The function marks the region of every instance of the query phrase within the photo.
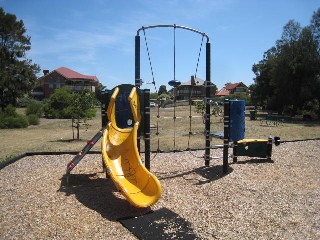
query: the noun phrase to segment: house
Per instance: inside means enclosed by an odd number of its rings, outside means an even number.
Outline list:
[[[217,91],[215,95],[219,97],[223,96],[227,96],[231,94],[241,94],[245,93],[245,95],[248,91],[248,88],[244,83],[240,82],[239,83],[229,84],[225,86],[225,87],[218,91]]]
[[[88,91],[94,92],[96,87],[98,86],[99,82],[98,78],[95,76],[84,75],[65,67],[61,67],[50,72],[47,70],[43,70],[44,75],[38,79],[39,86],[34,89],[31,93],[32,96],[36,98],[41,99],[50,97],[50,95],[54,93],[55,89],[65,87],[71,90],[71,92],[79,92],[85,89],[90,90]]]
[[[205,81],[199,78],[192,76],[191,77],[190,81],[182,83],[181,84],[176,90],[176,98],[177,100],[181,100],[196,99],[203,98],[206,96],[206,92]],[[211,96],[215,96],[214,95],[216,91],[216,86],[215,84],[211,84],[210,88]]]

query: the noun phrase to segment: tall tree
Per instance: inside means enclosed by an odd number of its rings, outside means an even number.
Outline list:
[[[31,90],[36,80],[36,75],[40,70],[38,65],[32,63],[32,61],[26,58],[26,52],[31,49],[30,37],[26,35],[26,30],[22,20],[18,21],[15,15],[4,12],[3,8],[0,8],[0,105],[3,110],[8,104],[15,104],[17,98]]]
[[[300,23],[296,22],[292,19],[288,21],[288,22],[283,28],[281,39],[278,42],[277,40],[277,45],[281,45],[279,46],[286,45],[290,45],[298,40],[302,29],[301,28]]]
[[[312,17],[311,19],[310,28],[313,35],[313,37],[317,45],[318,52],[320,52],[320,8],[318,8],[318,10],[314,12]]]
[[[283,28],[282,38],[276,42],[276,46],[266,52],[263,59],[257,64],[253,65],[252,69],[256,76],[255,83],[252,87],[253,92],[252,96],[254,100],[261,104],[266,105],[269,109],[276,110],[281,114],[285,109],[290,110],[291,114],[296,114],[298,110],[303,109],[303,106],[310,102],[320,102],[320,82],[320,58],[318,50],[318,44],[315,38],[314,30],[310,27],[301,28],[299,23],[295,22],[294,20],[290,20]]]
[[[251,87],[251,97],[255,104],[258,104],[264,106],[269,106],[272,96],[274,96],[273,91],[274,93],[273,88],[270,83],[270,82],[272,78],[272,72],[276,57],[276,49],[275,46],[264,53],[263,60],[259,61],[259,63],[253,65],[252,70],[256,76],[254,79],[255,83]]]
[[[158,95],[164,94],[168,94],[167,93],[166,85],[161,85],[158,92]]]

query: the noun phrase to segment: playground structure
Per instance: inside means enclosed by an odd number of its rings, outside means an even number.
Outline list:
[[[119,128],[116,119],[116,98],[119,94],[120,88],[118,87],[113,91],[107,111],[109,122],[106,129],[104,130],[102,144],[102,152],[103,160],[107,169],[108,174],[111,178],[120,192],[122,193],[131,204],[137,207],[146,207],[155,203],[159,198],[161,194],[161,187],[160,183],[156,177],[148,171],[148,169],[142,164],[138,150],[137,141],[138,129],[141,121],[139,97],[138,96],[137,89],[133,87],[128,98],[133,116],[133,122],[131,118],[122,117],[121,120],[125,119],[127,125],[133,125],[133,128]],[[124,95],[119,95],[120,99]],[[121,114],[128,115],[122,112]],[[122,111],[126,109],[119,109]]]
[[[206,95],[203,101],[205,105],[204,122],[205,127],[204,132],[205,137],[204,160],[205,166],[209,166],[210,160],[215,158],[210,156],[210,149],[217,146],[211,146],[210,115],[211,115],[210,106],[211,99],[210,94],[211,77],[210,68],[210,46],[209,37],[204,33],[190,28],[174,25],[154,25],[156,26],[143,27],[138,30],[135,39],[135,86],[128,84],[124,84],[114,88],[113,90],[107,90],[102,92],[102,98],[103,100],[101,109],[102,123],[102,127],[99,131],[67,166],[67,180],[71,171],[98,140],[103,136],[102,145],[102,150],[103,164],[118,190],[122,193],[131,204],[137,207],[148,207],[158,201],[162,191],[160,183],[156,177],[150,171],[150,89],[141,90],[142,81],[140,77],[140,39],[139,32],[143,31],[145,37],[145,30],[149,28],[166,27],[170,27],[174,29],[174,37],[176,28],[188,30],[200,34],[207,39],[206,46],[206,79],[204,84],[206,88]],[[236,162],[238,156],[256,156],[253,153],[241,150],[244,143],[246,150],[248,145],[254,145],[265,141],[255,140],[244,140],[245,124],[245,105],[244,101],[232,100],[225,100],[224,105],[223,157],[223,173],[228,173],[228,164],[230,141],[233,142],[234,154],[234,162]],[[143,167],[140,156],[140,142],[143,137],[144,141],[144,151],[145,155]],[[175,79],[175,66],[174,69],[174,79],[169,82],[172,87],[176,88],[180,85],[179,81]],[[266,157],[271,158],[270,141],[272,144],[272,139],[267,141],[268,149]],[[150,56],[148,52],[150,64],[152,71]],[[174,51],[174,66],[175,64],[175,49]],[[174,125],[176,117],[173,115]],[[153,83],[155,86],[155,81],[153,78]],[[174,113],[175,115],[175,103],[174,105]],[[146,46],[148,50],[147,41]]]

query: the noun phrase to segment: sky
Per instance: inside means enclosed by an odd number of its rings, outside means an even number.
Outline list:
[[[112,0],[0,0],[0,5],[6,13],[15,14],[19,20],[23,20],[27,33],[31,38],[31,50],[27,52],[27,57],[40,66],[41,71],[47,69],[51,71],[63,66],[83,74],[97,76],[101,84],[110,89],[121,84],[135,84],[135,38],[138,29],[144,26],[168,24],[184,26],[206,33],[209,37],[211,45],[211,81],[220,89],[227,83],[233,83],[242,82],[248,86],[254,83],[254,74],[252,70],[252,66],[262,60],[264,52],[274,46],[276,41],[281,38],[283,26],[292,19],[300,23],[301,27],[309,26],[312,15],[320,6],[320,0]],[[162,85],[166,85],[169,91],[168,81],[175,79],[182,82],[188,82],[192,74],[204,80],[206,76],[206,39],[202,43],[202,35],[181,29],[176,29],[174,43],[174,28],[152,28],[145,31],[151,62],[150,65],[143,31],[139,31],[140,39],[141,77],[144,83],[141,88],[148,88],[153,92]],[[150,84],[154,77],[155,85]]]

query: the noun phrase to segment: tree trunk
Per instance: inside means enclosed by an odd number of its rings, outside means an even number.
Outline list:
[[[76,126],[77,130],[77,140],[80,140],[80,121],[81,120],[77,119],[77,126],[76,124],[77,128]]]
[[[72,126],[71,124],[72,128],[73,140],[75,140],[74,127],[74,119],[72,117]]]

